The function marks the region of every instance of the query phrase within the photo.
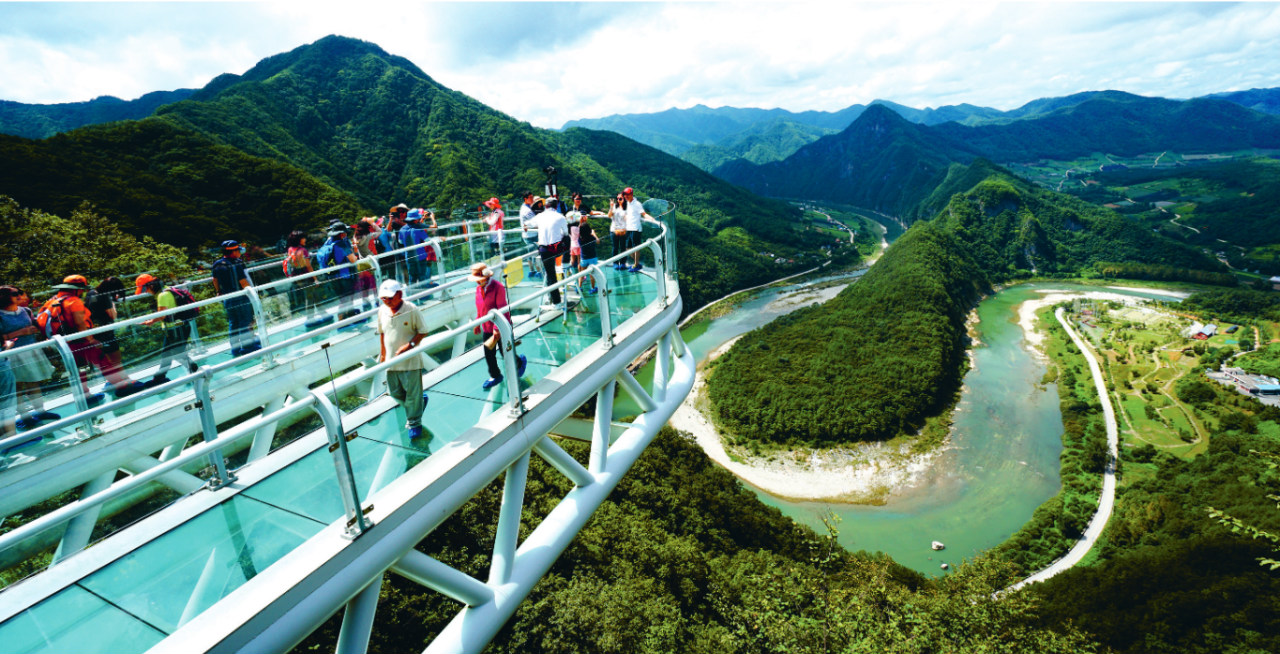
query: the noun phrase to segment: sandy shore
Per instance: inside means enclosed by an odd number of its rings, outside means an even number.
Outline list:
[[[700,373],[691,392],[669,421],[672,426],[691,435],[712,460],[748,483],[773,495],[787,499],[857,503],[881,503],[891,493],[921,480],[942,448],[928,454],[913,457],[882,444],[813,451],[805,450],[779,452],[768,460],[734,460],[727,451],[715,427],[699,407],[704,405],[705,380]],[[726,352],[737,339],[732,339],[709,356],[709,362]]]
[[[1114,301],[1131,304],[1141,300],[1136,297],[1102,291],[1073,291],[1046,289],[1040,291],[1043,297],[1023,302],[1018,308],[1018,323],[1023,330],[1026,343],[1037,356],[1044,357],[1043,346],[1044,334],[1036,329],[1035,313],[1040,309],[1060,302],[1078,298]],[[1175,292],[1123,287],[1107,287],[1109,288],[1156,293],[1173,297],[1186,297]]]

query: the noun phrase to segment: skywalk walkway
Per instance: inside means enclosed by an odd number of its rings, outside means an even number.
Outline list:
[[[23,513],[21,524],[0,536],[0,555],[8,567],[37,573],[0,591],[0,643],[13,652],[286,652],[344,606],[339,652],[362,652],[367,647],[383,575],[390,570],[459,601],[460,613],[427,651],[481,651],[656,434],[693,385],[694,364],[675,327],[682,307],[674,276],[674,238],[666,219],[638,249],[650,260],[639,274],[611,267],[630,250],[559,283],[564,299],[552,307],[540,280],[519,282],[510,289],[513,324],[497,323],[504,332],[504,382],[487,391],[480,387],[487,374],[474,328],[492,316],[474,319],[473,285],[462,272],[488,243],[484,234],[440,236],[431,243],[443,265],[411,295],[433,332],[411,354],[428,352],[426,437],[408,440],[402,413],[385,394],[385,371],[393,362],[377,364],[371,310],[309,331],[300,316],[274,315],[262,300],[278,281],[251,287],[263,350],[234,359],[203,330],[205,351],[182,376],[137,395],[89,408],[83,390],[72,383],[61,406],[80,409],[62,420],[0,442],[7,468],[0,470],[4,514]],[[505,483],[489,577],[480,581],[413,549],[440,523],[500,475]],[[521,544],[517,538],[530,453],[542,457],[574,483],[574,488]],[[657,366],[649,389],[626,371],[629,363],[655,344]],[[567,454],[550,435],[591,442],[591,457],[584,465]],[[616,422],[613,408],[618,386],[640,411],[632,423]],[[520,267],[519,230],[510,230],[498,258]],[[125,528],[111,528],[105,516],[151,513]],[[590,275],[602,292],[590,296],[575,289]],[[277,429],[319,416],[320,429]],[[595,420],[573,416],[594,397]],[[517,382],[516,354],[526,355],[529,365]],[[134,329],[146,316],[123,319],[116,329]],[[673,215],[661,200],[648,213]],[[396,271],[392,264],[376,269],[379,279]],[[131,372],[155,365],[144,359]]]

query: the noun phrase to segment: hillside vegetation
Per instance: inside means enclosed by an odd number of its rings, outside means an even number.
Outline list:
[[[964,360],[965,318],[977,296],[990,283],[1026,276],[1033,270],[1043,274],[1074,274],[1107,260],[1197,269],[1222,267],[1202,253],[1153,235],[1117,215],[1004,175],[994,175],[953,198],[936,219],[915,225],[893,244],[871,271],[828,303],[797,312],[744,336],[715,366],[709,380],[709,398],[719,421],[745,442],[821,445],[886,439],[913,428],[950,403],[960,382]],[[957,180],[967,177],[962,171],[950,171]]]
[[[37,139],[85,126],[124,120],[136,120],[149,116],[160,106],[185,99],[193,93],[195,89],[180,89],[175,91],[154,91],[129,102],[110,96],[99,97],[89,101],[53,104],[29,104],[0,100],[0,133]]]

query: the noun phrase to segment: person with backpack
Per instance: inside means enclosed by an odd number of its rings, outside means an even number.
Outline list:
[[[42,383],[52,377],[55,370],[45,353],[38,350],[29,350],[8,357],[15,381],[18,409],[25,409],[25,416],[20,412],[16,419],[16,428],[26,430],[36,428],[41,422],[61,419],[60,415],[46,410],[43,402]],[[10,350],[36,343],[40,330],[29,307],[29,298],[24,290],[11,286],[0,286],[0,337],[3,341],[12,343]]]
[[[348,226],[339,221],[333,221],[328,228],[326,241],[317,252],[317,260],[321,269],[337,267],[330,275],[329,284],[334,289],[340,320],[355,314],[348,310],[347,315],[343,316],[343,307],[352,296],[354,291],[355,273],[352,266],[345,266],[345,264],[354,264],[357,260],[353,247],[347,237]]]
[[[199,308],[195,308],[143,321],[143,325],[161,324],[164,330],[160,359],[155,376],[146,384],[150,387],[160,385],[168,381],[167,373],[175,359],[182,359],[190,365],[190,360],[186,354],[192,333],[191,322],[198,316]],[[157,311],[163,311],[195,303],[195,298],[185,289],[167,288],[162,281],[149,274],[144,273],[135,280],[137,294],[148,294],[155,298]]]
[[[254,313],[250,300],[242,294],[222,301],[226,312],[229,328],[230,351],[233,357],[238,357],[261,349],[261,344],[253,334]],[[213,264],[211,271],[215,290],[218,295],[230,295],[248,287],[249,281],[245,264],[241,257],[244,247],[236,240],[225,240],[220,244],[225,255]]]
[[[81,296],[90,289],[86,279],[83,275],[68,275],[61,284],[51,287],[59,293],[44,304],[37,315],[37,322],[48,339],[58,334],[66,337],[79,371],[80,384],[89,398],[90,406],[102,401],[103,395],[89,393],[85,368],[96,367],[109,385],[109,390],[118,398],[133,394],[145,388],[143,384],[130,379],[119,366],[114,366],[101,350],[101,342],[92,336],[74,339],[74,334],[94,328],[90,313]]]
[[[405,226],[408,209],[406,205],[401,204],[390,209],[386,222],[378,236],[378,261],[385,277],[407,280],[407,272],[403,255],[390,253],[404,246],[398,234]]]
[[[94,325],[98,327],[114,324],[117,318],[116,302],[122,300],[125,294],[125,285],[118,277],[108,276],[95,287],[84,295],[83,299]],[[123,367],[120,343],[115,330],[99,334],[97,338],[102,344],[101,351],[114,366]]]

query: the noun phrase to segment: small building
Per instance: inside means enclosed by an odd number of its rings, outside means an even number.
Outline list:
[[[1232,325],[1225,330],[1224,334],[1233,334],[1240,329],[1238,325]]]
[[[1280,384],[1268,383],[1264,384],[1258,384],[1251,389],[1251,392],[1256,395],[1263,396],[1280,396]]]
[[[1203,331],[1204,326],[1201,322],[1194,321],[1191,326],[1181,332],[1184,337],[1192,338]]]

